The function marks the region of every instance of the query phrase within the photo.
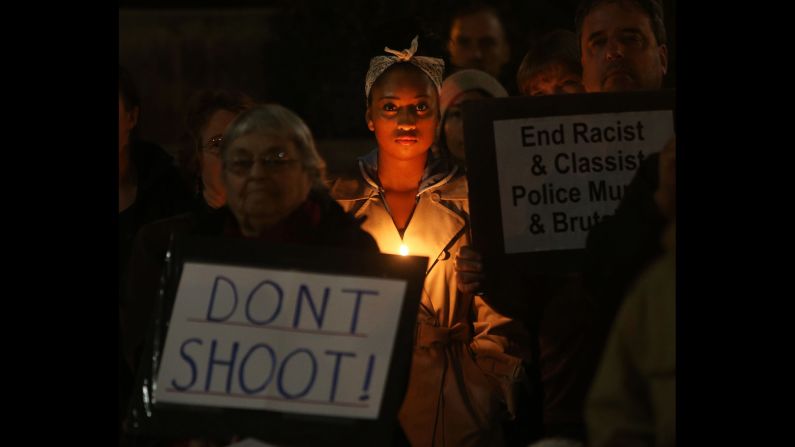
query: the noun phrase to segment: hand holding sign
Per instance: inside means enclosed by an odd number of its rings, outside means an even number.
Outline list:
[[[470,246],[462,246],[456,257],[455,264],[455,268],[457,275],[457,285],[459,290],[465,294],[477,293],[485,279],[483,271],[482,256]]]

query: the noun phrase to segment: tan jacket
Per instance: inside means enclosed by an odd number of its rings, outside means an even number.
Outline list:
[[[401,425],[413,446],[447,445],[452,446],[501,445],[501,436],[499,420],[513,403],[511,386],[523,376],[520,359],[505,353],[512,351],[509,334],[523,335],[521,326],[489,307],[480,297],[464,296],[457,290],[454,258],[461,246],[469,244],[469,210],[466,178],[434,157],[430,160],[418,194],[418,202],[402,239],[382,198],[382,190],[376,180],[377,150],[360,159],[361,178],[337,181],[332,188],[331,194],[345,210],[354,213],[355,217],[367,216],[361,227],[373,236],[383,253],[399,254],[400,245],[405,243],[411,255],[427,256],[429,260],[417,321],[417,330],[408,391],[399,415]]]

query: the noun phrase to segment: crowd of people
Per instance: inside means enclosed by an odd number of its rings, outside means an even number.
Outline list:
[[[375,136],[376,148],[351,162],[357,174],[329,180],[309,127],[293,110],[231,90],[201,90],[190,98],[184,120],[186,141],[175,160],[158,145],[141,140],[135,129],[143,112],[136,85],[121,65],[119,75],[119,421],[121,445],[223,445],[226,440],[141,438],[128,433],[127,416],[147,332],[150,327],[169,238],[177,233],[317,246],[342,247],[379,253],[421,255],[429,258],[418,314],[408,386],[398,417],[400,430],[394,437],[396,445],[430,446],[553,445],[572,446],[675,445],[675,236],[676,232],[675,139],[642,162],[616,211],[589,231],[581,270],[564,274],[534,274],[522,279],[522,293],[509,299],[537,301],[531,312],[499,312],[492,303],[482,256],[472,248],[467,173],[479,168],[466,163],[461,104],[478,99],[507,97],[514,90],[525,96],[661,90],[669,61],[661,4],[656,0],[581,0],[571,30],[557,29],[543,36],[526,53],[516,74],[505,75],[511,49],[496,8],[480,5],[451,14],[447,68],[440,55],[424,53],[422,36],[373,56],[365,72],[365,125]]]

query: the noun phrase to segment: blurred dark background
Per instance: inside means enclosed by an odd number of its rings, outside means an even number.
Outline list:
[[[158,143],[174,155],[184,130],[183,121],[185,103],[191,94],[201,88],[237,88],[260,100],[278,102],[297,112],[309,124],[332,173],[347,169],[353,157],[375,147],[365,123],[364,78],[370,57],[382,54],[384,45],[399,49],[407,48],[414,33],[421,31],[420,52],[449,59],[444,52],[450,11],[461,5],[462,1],[432,0],[274,1],[196,1],[192,2],[128,0],[119,2],[119,43],[120,63],[130,71],[140,91],[142,103],[141,137]],[[513,57],[509,67],[514,73],[526,50],[537,37],[555,28],[574,29],[574,14],[578,0],[498,0],[489,2],[501,12],[511,41]],[[666,77],[666,87],[676,87],[676,63],[675,0],[664,0],[669,52],[669,73]]]

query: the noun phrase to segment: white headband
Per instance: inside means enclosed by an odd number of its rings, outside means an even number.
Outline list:
[[[438,58],[419,56],[414,56],[418,47],[418,35],[411,42],[410,48],[402,51],[398,51],[385,47],[383,51],[393,54],[393,56],[376,56],[371,59],[366,78],[365,91],[368,98],[373,84],[387,69],[396,63],[403,62],[408,62],[422,70],[429,77],[436,87],[438,93],[441,91],[441,87],[444,70],[444,63],[442,59]]]

